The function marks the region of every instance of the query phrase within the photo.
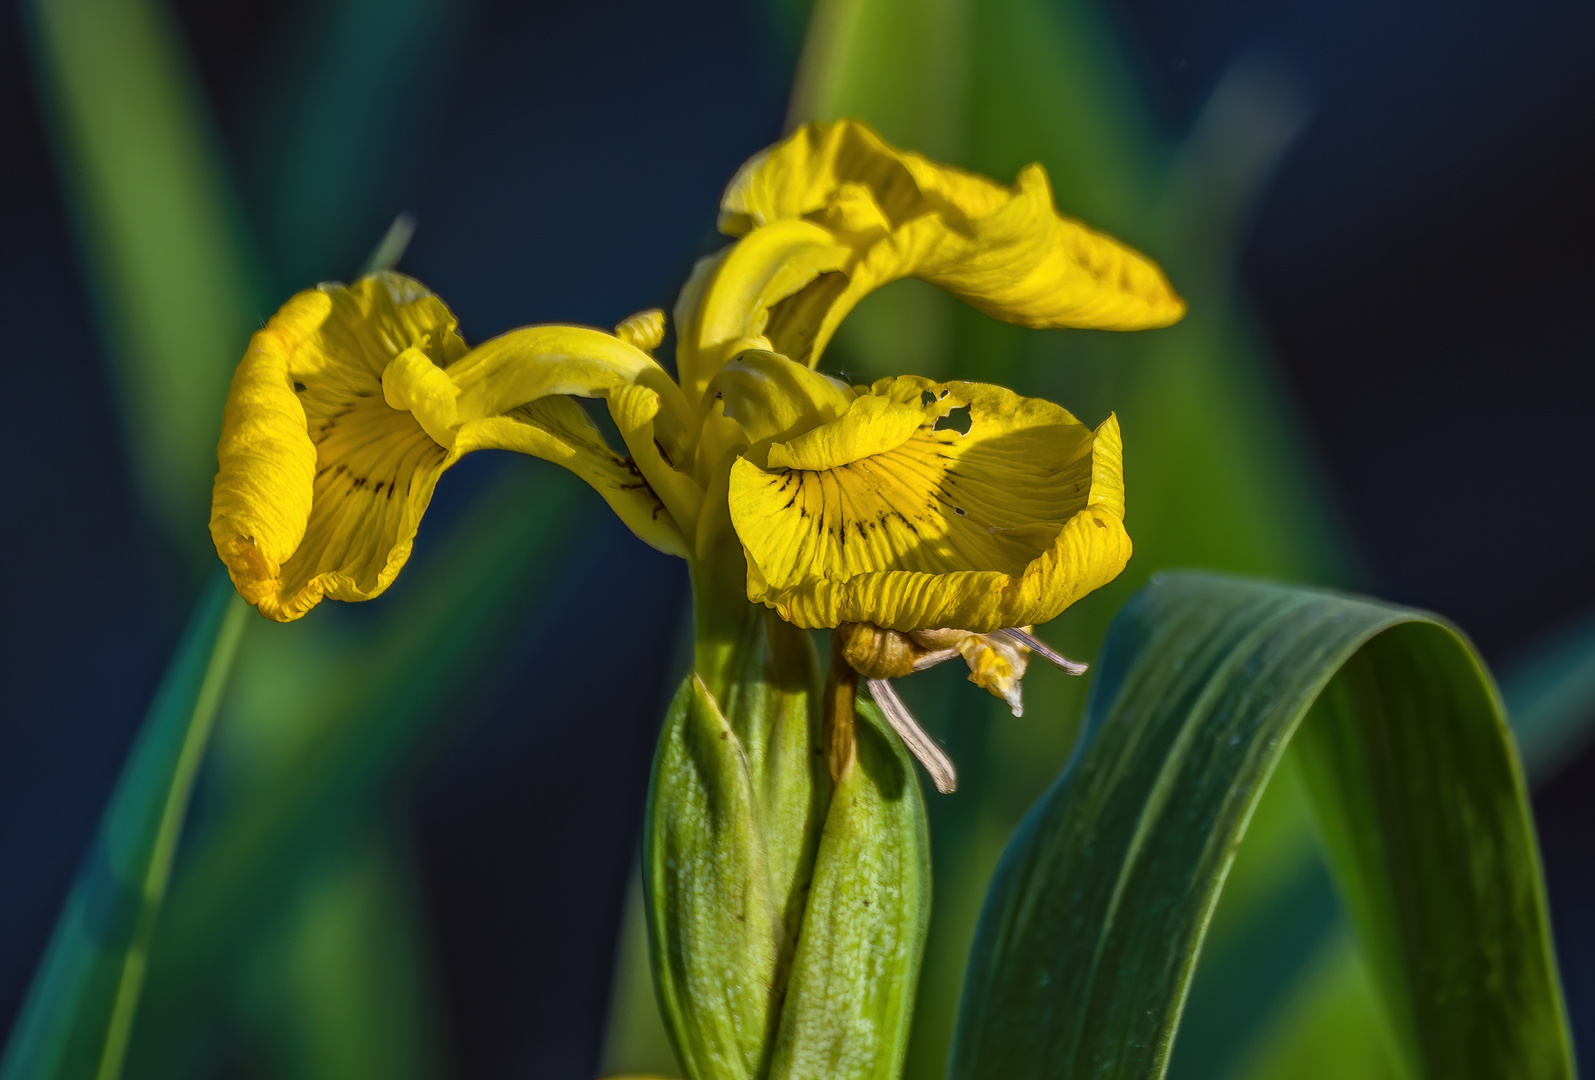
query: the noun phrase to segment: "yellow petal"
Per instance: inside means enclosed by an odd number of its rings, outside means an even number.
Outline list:
[[[253,339],[236,372],[225,410],[211,520],[212,538],[240,593],[269,617],[285,621],[299,617],[324,596],[356,601],[381,593],[407,558],[417,525],[449,456],[408,412],[392,409],[384,400],[382,374],[391,362],[409,349],[434,366],[452,362],[466,351],[448,308],[416,283],[393,273],[367,278],[350,288],[330,285],[295,295]]]
[[[640,385],[654,391],[662,401],[661,435],[675,443],[688,437],[690,416],[678,387],[650,355],[625,340],[591,328],[561,325],[544,325],[515,329],[480,345],[448,369],[448,375],[460,389],[457,408],[461,422],[499,415],[533,400],[558,395],[600,398],[621,387]]]
[[[674,522],[690,525],[699,518],[703,495],[696,482],[685,472],[678,469],[656,433],[661,404],[660,396],[651,387],[631,385],[610,392],[607,398],[610,414],[631,456],[631,461],[668,509]],[[686,555],[685,541],[677,537],[668,548],[649,540],[655,546],[668,553]]]
[[[460,389],[447,373],[418,348],[406,348],[384,368],[381,381],[384,401],[392,409],[410,412],[434,441],[446,448],[452,447],[459,419],[457,405]]]
[[[1046,174],[1038,164],[1026,167],[1011,187],[892,148],[861,123],[847,120],[806,126],[748,162],[734,178],[722,202],[721,230],[751,243],[767,229],[799,220],[818,224],[856,252],[840,273],[846,281],[814,281],[789,298],[788,305],[807,310],[790,335],[766,331],[772,348],[798,361],[814,364],[843,317],[868,292],[898,278],[916,276],[944,288],[991,316],[1035,328],[1071,327],[1126,330],[1168,325],[1182,316],[1184,307],[1157,266],[1135,251],[1056,212]]]
[[[1057,406],[987,385],[902,378],[877,382],[869,394],[885,404],[849,412],[812,434],[840,451],[835,466],[813,458],[814,469],[777,467],[761,468],[744,457],[732,467],[729,497],[731,520],[747,556],[749,594],[801,627],[833,627],[842,622],[866,622],[901,631],[950,626],[977,632],[1044,622],[1121,572],[1131,550],[1123,519],[1123,485],[1117,422],[1111,417],[1094,433]],[[902,409],[918,410],[922,421],[900,443],[877,432],[882,416],[900,416]],[[969,409],[967,435],[937,421],[963,407]],[[851,453],[873,440],[886,448],[857,458]]]
[[[653,485],[679,523],[696,519],[700,495],[692,481],[673,467],[673,462],[687,462],[694,435],[685,401],[678,387],[652,357],[630,342],[591,328],[557,325],[518,328],[481,345],[448,369],[448,376],[460,387],[457,411],[463,423],[504,415],[531,402],[558,396],[605,398],[642,478]],[[629,524],[645,509],[652,516],[652,506],[621,514]],[[536,440],[505,447],[535,454],[527,446],[543,444]],[[612,505],[613,486],[598,487]],[[642,537],[658,547],[657,529]],[[674,538],[664,550],[676,552],[680,546]]]
[[[816,472],[833,469],[897,449],[925,425],[928,411],[921,405],[896,402],[882,396],[865,395],[854,399],[840,421],[812,429],[787,442],[771,446],[767,461],[767,467]]]
[[[677,523],[634,463],[611,450],[597,427],[580,404],[567,396],[542,398],[513,409],[503,415],[471,421],[460,428],[457,447],[461,454],[478,449],[505,449],[536,456],[568,468],[597,491],[620,518],[640,538],[660,551],[686,557],[688,549]]]
[[[768,348],[765,336],[773,306],[834,272],[852,257],[854,253],[820,225],[786,220],[699,262],[678,300],[676,312],[678,338],[677,366],[682,388],[690,400],[697,400],[720,367],[746,348]]]
[[[751,446],[791,438],[834,420],[847,411],[857,396],[852,389],[836,380],[776,354],[761,350],[748,350],[718,371],[709,388],[724,401],[724,415],[740,424]]]
[[[673,406],[664,437],[683,438],[685,408],[675,387],[645,352],[601,332],[573,327],[542,327],[512,332],[469,353],[446,306],[416,282],[391,272],[364,279],[352,286],[328,285],[296,295],[254,338],[236,373],[226,407],[211,521],[213,540],[239,591],[269,617],[285,621],[299,617],[321,599],[364,600],[383,592],[407,559],[438,477],[466,452],[495,446],[541,456],[567,466],[590,483],[643,539],[661,549],[684,555],[687,548],[676,522],[635,465],[610,450],[580,405],[560,395],[647,395],[641,405],[627,397],[630,438],[646,439],[644,466],[668,472],[652,435],[665,395]]]
[[[666,322],[664,312],[656,308],[634,313],[615,327],[615,336],[643,351],[651,354],[662,342],[666,331]]]

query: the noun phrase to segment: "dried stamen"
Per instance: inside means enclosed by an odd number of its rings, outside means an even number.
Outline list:
[[[960,654],[956,648],[946,648],[923,653],[913,661],[912,668],[914,672],[922,671],[935,666]]]
[[[866,680],[867,688],[897,734],[929,774],[939,792],[946,794],[956,790],[956,775],[953,763],[932,737],[921,728],[888,681],[884,679],[870,678]]]
[[[1020,628],[1007,628],[995,632],[993,636],[1004,637],[1033,651],[1070,675],[1081,676],[1088,670],[1089,664],[1068,659],[1034,636]]]

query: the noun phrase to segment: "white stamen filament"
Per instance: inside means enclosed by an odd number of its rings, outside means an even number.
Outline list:
[[[1003,636],[1018,644],[1027,648],[1041,656],[1068,674],[1076,676],[1082,675],[1088,670],[1089,664],[1068,659],[1034,636],[1018,628],[1007,628],[995,632],[995,636]]]
[[[956,775],[954,765],[934,739],[921,728],[888,681],[884,679],[869,678],[865,680],[867,688],[897,734],[929,774],[939,792],[945,794],[950,793],[956,788]]]
[[[956,649],[948,648],[925,653],[914,660],[912,670],[916,672],[925,670],[959,655]]]

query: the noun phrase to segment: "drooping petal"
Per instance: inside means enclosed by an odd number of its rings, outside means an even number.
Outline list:
[[[641,471],[668,471],[653,432],[664,399],[671,407],[658,439],[685,438],[685,407],[675,387],[646,353],[617,338],[581,327],[542,327],[516,331],[469,352],[447,307],[414,280],[385,272],[349,286],[327,285],[297,295],[254,337],[234,379],[225,412],[211,522],[212,537],[240,593],[272,619],[297,619],[324,597],[361,601],[381,593],[404,565],[438,477],[465,453],[487,447],[517,450],[564,464],[593,486],[643,539],[667,552],[686,553],[680,528]],[[640,466],[610,450],[586,412],[566,395],[625,397],[623,433],[645,442]]]
[[[481,344],[447,370],[460,392],[457,406],[460,422],[499,415],[528,402],[555,395],[606,398],[613,390],[634,385],[644,386],[659,396],[663,407],[661,421],[662,435],[675,443],[687,437],[690,416],[678,387],[650,355],[622,338],[595,329],[563,325],[537,325],[513,330]]]
[[[751,244],[767,230],[796,221],[815,223],[852,248],[856,256],[835,275],[814,280],[782,301],[785,308],[802,310],[803,318],[784,318],[781,305],[771,313],[765,335],[774,351],[813,365],[845,315],[867,293],[891,281],[912,275],[944,288],[991,316],[1034,328],[1069,327],[1126,330],[1164,326],[1181,318],[1185,307],[1155,264],[1131,249],[1056,212],[1044,169],[1031,164],[1010,187],[891,147],[860,122],[846,120],[806,126],[749,161],[735,177],[722,200],[721,229]]]
[[[349,287],[327,286],[297,294],[254,337],[236,372],[225,410],[210,528],[216,547],[240,593],[269,617],[285,621],[299,617],[323,597],[363,600],[384,590],[407,558],[417,525],[449,456],[408,412],[391,408],[383,398],[382,374],[391,361],[409,349],[437,366],[451,362],[466,352],[454,318],[442,302],[410,279],[383,273]]]
[[[691,480],[673,466],[687,459],[693,435],[689,412],[680,390],[651,356],[626,340],[589,328],[559,325],[520,328],[480,345],[447,370],[460,390],[456,408],[462,425],[509,414],[529,403],[558,396],[604,398],[631,455],[631,465],[675,516],[675,524],[696,519],[700,494]],[[678,555],[686,549],[678,534],[663,545],[657,527],[638,534],[652,545]],[[657,521],[656,507],[639,505],[619,514],[630,524],[644,515]],[[520,439],[505,448],[536,454],[530,447],[542,442]],[[614,507],[616,487],[591,481]],[[486,431],[510,431],[496,426],[481,430],[477,438],[487,438]],[[597,460],[592,464],[601,471],[608,466]]]
[[[455,446],[459,455],[477,449],[505,449],[539,457],[570,469],[597,492],[632,531],[651,546],[666,553],[685,556],[688,551],[677,522],[634,462],[614,452],[584,408],[567,396],[545,397],[512,409],[502,415],[480,419],[462,426]]]
[[[814,444],[813,453],[793,454],[793,442],[771,446],[767,469],[743,457],[732,468],[729,499],[732,523],[747,555],[749,594],[801,627],[833,627],[842,622],[866,622],[897,630],[955,627],[978,633],[1048,621],[1081,596],[1116,577],[1128,559],[1118,427],[1113,417],[1093,432],[1055,405],[992,386],[904,377],[879,381],[870,391],[883,405],[859,408],[803,437]],[[879,423],[891,406],[920,410],[922,420],[906,436]],[[968,408],[969,428],[964,434],[945,422],[951,412]]]

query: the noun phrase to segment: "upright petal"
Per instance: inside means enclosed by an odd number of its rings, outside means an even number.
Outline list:
[[[954,627],[979,632],[1048,621],[1076,599],[1119,574],[1131,551],[1123,525],[1123,491],[1117,423],[1111,417],[1094,433],[1056,405],[987,385],[900,378],[880,381],[842,417],[797,439],[770,447],[767,469],[744,457],[734,464],[730,481],[730,517],[748,559],[749,593],[801,627],[833,627],[842,622],[865,622],[896,630]],[[967,434],[942,421],[967,408]],[[917,410],[920,422],[905,432],[900,416]]]
[[[1181,317],[1185,308],[1155,264],[1131,249],[1056,212],[1045,172],[1038,164],[1022,170],[1015,185],[1007,186],[891,147],[860,122],[847,120],[806,126],[749,161],[731,182],[722,202],[721,229],[750,243],[765,230],[796,220],[818,224],[856,252],[837,279],[815,280],[784,300],[807,315],[765,333],[771,348],[802,362],[815,363],[843,317],[868,292],[900,277],[917,277],[942,287],[991,316],[1030,327],[1130,330],[1167,325]],[[781,324],[777,310],[769,321]]]
[[[769,348],[770,312],[785,300],[819,282],[843,280],[836,272],[854,257],[854,252],[822,227],[805,221],[789,220],[775,224],[699,262],[677,302],[677,365],[683,391],[695,402],[722,365],[747,348]]]

